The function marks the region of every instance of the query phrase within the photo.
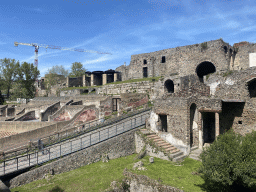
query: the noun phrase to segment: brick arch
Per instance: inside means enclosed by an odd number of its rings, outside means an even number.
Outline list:
[[[167,79],[164,84],[164,86],[165,92],[170,93],[174,93],[174,83],[171,79]]]
[[[215,64],[209,61],[204,61],[200,63],[199,63],[196,68],[195,71],[195,72],[199,78],[200,81],[203,82],[203,78],[204,76],[209,74],[217,72],[216,71],[216,66],[214,65]]]

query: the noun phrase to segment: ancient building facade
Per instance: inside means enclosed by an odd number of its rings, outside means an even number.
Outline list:
[[[154,52],[134,55],[131,56],[130,66],[123,65],[117,68],[116,67],[116,71],[120,71],[122,75],[122,80],[134,79],[147,77],[162,76],[167,76],[175,74],[182,76],[191,75],[195,74],[201,78],[207,74],[210,73],[227,71],[228,70],[235,70],[246,69],[256,65],[256,44],[252,44],[247,42],[237,43],[232,46],[220,39],[217,40],[209,41],[203,43],[179,47],[162,50]]]
[[[162,86],[158,85],[163,91],[154,102],[154,107],[149,120],[149,125],[151,129],[159,134],[164,139],[183,151],[188,154],[192,146],[197,146],[200,148],[207,144],[211,144],[217,137],[232,128],[236,132],[243,135],[256,129],[256,67],[252,67],[245,70],[235,71],[231,73],[211,74],[202,82],[196,75],[192,75],[176,78],[172,76],[167,77],[161,82]]]

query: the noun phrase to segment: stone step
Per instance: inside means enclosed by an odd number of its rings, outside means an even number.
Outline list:
[[[186,155],[183,155],[173,158],[173,161],[175,162],[182,161],[185,157],[186,159]]]
[[[177,157],[183,155],[183,152],[179,151],[178,152],[171,154],[170,153],[170,158],[172,158],[172,159]]]
[[[172,146],[168,143],[164,142],[157,142],[156,144],[161,147],[166,146]]]
[[[167,151],[179,150],[178,151],[180,150],[174,147],[169,147],[164,149]]]
[[[198,146],[193,146],[190,150],[190,151],[194,151],[194,150],[198,149]]]
[[[146,136],[149,138],[158,138],[160,137],[154,134],[151,134]]]
[[[157,142],[158,141],[165,141],[163,139],[159,138],[153,138],[153,141]]]
[[[174,149],[169,151],[167,151],[171,154],[175,154],[180,151],[178,149]]]

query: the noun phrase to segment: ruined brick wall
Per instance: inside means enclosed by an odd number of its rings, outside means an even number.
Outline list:
[[[60,108],[60,102],[56,102],[58,103],[55,103],[52,105],[46,108],[41,114],[41,121],[48,121],[48,116],[52,115],[53,114],[59,110]]]
[[[187,129],[187,100],[179,98],[171,98],[173,99],[160,100],[156,100],[154,106],[153,111],[157,114],[167,115],[167,132],[171,133],[175,138],[184,141],[182,142],[187,144],[187,134],[188,136]]]
[[[82,87],[83,86],[83,82],[82,77],[73,77],[75,78],[67,77],[69,78],[69,82],[68,80],[69,84],[68,83],[67,87],[80,87],[81,86]]]
[[[145,94],[131,93],[123,93],[125,94],[120,94],[121,97],[120,108],[122,110],[128,107],[137,107],[141,105],[145,104],[149,101],[148,96],[148,95],[144,93]]]
[[[245,69],[249,68],[249,54],[252,53],[256,53],[256,44],[245,42],[240,42],[242,43],[238,43],[234,44],[234,47],[237,52],[234,56],[234,63],[232,67],[231,65],[231,69],[238,70]]]
[[[148,71],[148,77],[157,76],[163,76],[172,74],[176,73],[182,76],[191,74],[195,74],[196,68],[201,62],[208,61],[213,63],[216,68],[216,71],[224,71],[228,69],[230,64],[231,55],[227,53],[224,48],[225,47],[232,49],[232,47],[228,44],[219,39],[220,40],[210,41],[206,42],[207,45],[197,44],[180,47],[162,50],[154,52],[135,55],[132,55],[130,65],[126,67],[128,68],[127,79],[143,78],[143,67],[147,67]],[[163,63],[162,56],[165,56],[165,62]],[[204,45],[207,46],[203,49]]]

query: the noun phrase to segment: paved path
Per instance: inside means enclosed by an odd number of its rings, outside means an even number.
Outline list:
[[[53,159],[60,157],[90,146],[91,145],[98,143],[109,138],[127,131],[131,129],[145,124],[145,120],[149,115],[149,111],[142,113],[121,121],[115,124],[108,126],[102,128],[88,133],[77,137],[73,139],[57,144],[48,147],[44,149],[44,153],[40,152],[37,152],[10,160],[0,164],[0,176],[9,173],[22,169],[46,162]]]

